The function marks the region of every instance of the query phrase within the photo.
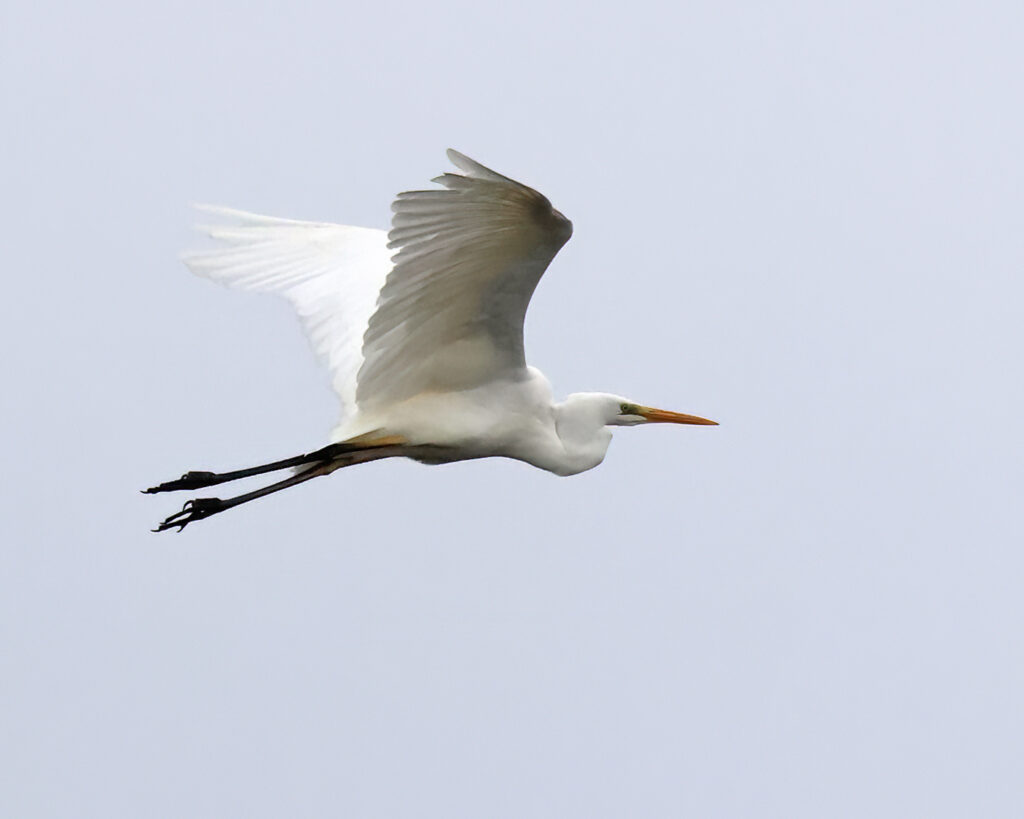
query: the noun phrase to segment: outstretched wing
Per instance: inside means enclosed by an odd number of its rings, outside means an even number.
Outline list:
[[[394,203],[389,247],[397,252],[363,340],[363,362],[358,374],[356,397],[361,409],[400,400],[424,391],[467,389],[501,378],[514,378],[524,367],[523,324],[530,297],[547,266],[572,234],[572,224],[540,193],[493,171],[450,149],[447,156],[465,175],[446,173],[436,179],[446,190],[401,192]]]
[[[387,234],[381,230],[280,219],[230,209],[200,206],[204,210],[232,219],[238,224],[202,228],[212,237],[226,243],[225,247],[184,255],[183,260],[194,273],[235,288],[278,293],[294,304],[315,351],[329,365],[334,389],[340,397],[345,415],[354,412],[356,399],[356,375],[362,362],[362,338],[391,264],[392,251],[387,247]]]

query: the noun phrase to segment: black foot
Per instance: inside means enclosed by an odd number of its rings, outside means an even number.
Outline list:
[[[177,526],[180,533],[189,523],[206,518],[230,507],[226,502],[218,498],[200,498],[188,501],[184,504],[183,509],[165,519],[153,532],[161,532]]]
[[[189,490],[201,488],[222,482],[219,474],[207,471],[189,471],[178,479],[160,484],[142,491],[148,494],[181,490]]]

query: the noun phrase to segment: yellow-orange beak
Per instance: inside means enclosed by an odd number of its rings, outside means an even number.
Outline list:
[[[718,425],[718,422],[701,417],[648,407],[640,406],[638,408],[639,414],[649,422],[697,425]]]

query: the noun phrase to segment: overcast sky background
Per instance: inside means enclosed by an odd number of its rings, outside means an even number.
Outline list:
[[[14,3],[0,11],[5,296],[0,611],[0,815],[15,817],[738,817],[1024,816],[1023,386],[1024,186],[1022,91],[1024,6],[1010,3],[484,3]],[[189,275],[176,256],[195,242],[188,202],[207,201],[289,217],[386,227],[391,197],[444,171],[449,145],[542,191],[575,222],[575,234],[540,285],[527,324],[528,355],[561,394],[594,389],[720,420],[721,427],[620,429],[602,468],[564,480],[513,462],[487,461],[437,468],[390,461],[340,473],[168,535],[148,531],[186,498],[136,493],[189,469],[232,469],[322,446],[335,419],[335,399],[285,302],[225,290]]]

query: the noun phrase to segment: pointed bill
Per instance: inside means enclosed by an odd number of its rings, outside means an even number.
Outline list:
[[[662,423],[670,423],[696,425],[718,425],[718,422],[698,416],[680,413],[648,407],[638,406],[639,414],[649,422]]]

